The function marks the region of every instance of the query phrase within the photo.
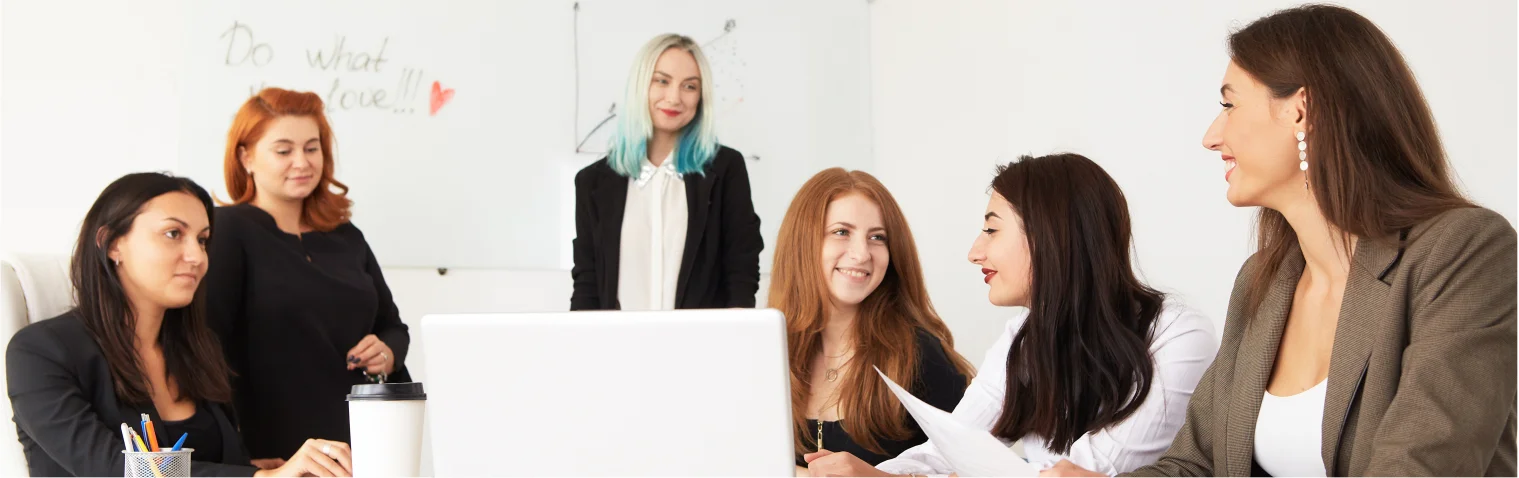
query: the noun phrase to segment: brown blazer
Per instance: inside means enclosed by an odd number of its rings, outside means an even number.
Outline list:
[[[1446,212],[1408,231],[1404,240],[1394,236],[1387,244],[1360,240],[1352,259],[1332,352],[1322,424],[1322,458],[1329,475],[1419,476],[1423,475],[1516,476],[1516,232],[1502,216],[1483,208],[1468,208]],[[1252,472],[1255,425],[1304,261],[1300,252],[1288,256],[1258,310],[1246,310],[1244,295],[1257,258],[1246,261],[1232,293],[1221,349],[1191,399],[1186,422],[1168,451],[1154,464],[1135,471],[1134,476],[1246,476]]]

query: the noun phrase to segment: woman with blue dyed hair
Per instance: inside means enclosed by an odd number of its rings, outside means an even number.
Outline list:
[[[632,67],[624,95],[626,108],[619,116],[608,156],[584,168],[576,176],[576,238],[573,242],[574,253],[572,310],[620,309],[647,310],[754,307],[759,277],[758,255],[763,247],[743,155],[717,143],[713,112],[702,100],[714,97],[710,66],[695,41],[682,35],[665,34],[653,38],[641,50]]]

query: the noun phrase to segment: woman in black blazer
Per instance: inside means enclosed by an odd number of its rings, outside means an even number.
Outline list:
[[[743,155],[717,143],[711,109],[702,105],[703,98],[714,98],[709,66],[698,45],[688,37],[666,33],[644,45],[629,79],[627,109],[621,116],[609,156],[581,170],[575,178],[576,198],[572,310],[614,309],[643,310],[754,307],[759,277],[759,253],[763,247]]]
[[[190,180],[153,173],[138,173],[120,178],[105,189],[86,216],[72,261],[72,279],[79,306],[58,317],[28,325],[13,336],[6,350],[8,393],[31,476],[121,476],[126,466],[120,424],[137,426],[143,413],[153,418],[157,444],[166,449],[187,433],[184,448],[193,449],[191,472],[198,476],[347,476],[352,468],[346,443],[310,439],[280,468],[262,471],[252,466],[230,414],[224,409],[231,400],[229,369],[223,360],[218,342],[206,322],[199,283],[208,268],[207,245],[211,231],[212,202],[208,193]]]

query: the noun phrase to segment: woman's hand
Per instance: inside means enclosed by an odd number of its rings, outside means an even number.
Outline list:
[[[1067,460],[1062,460],[1054,466],[1039,473],[1039,477],[1106,477],[1106,474],[1093,472],[1083,468]]]
[[[807,468],[811,476],[816,477],[834,476],[851,477],[883,477],[896,476],[881,471],[848,452],[835,453],[825,450],[821,450],[817,452],[804,455],[804,459],[808,464]]]
[[[270,470],[259,470],[253,475],[257,477],[293,477],[306,476],[329,477],[350,477],[352,473],[351,450],[346,443],[324,440],[308,439],[294,455],[277,468]]]
[[[362,368],[370,375],[389,374],[394,373],[394,355],[390,347],[373,334],[366,336],[348,352],[348,370]]]

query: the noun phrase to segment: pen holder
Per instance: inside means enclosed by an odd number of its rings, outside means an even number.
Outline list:
[[[186,448],[178,451],[140,452],[133,452],[123,451],[125,458],[125,467],[124,478],[185,478],[191,476],[191,457],[193,449]]]

